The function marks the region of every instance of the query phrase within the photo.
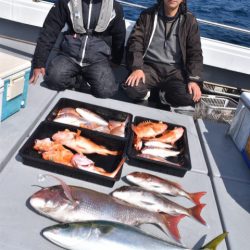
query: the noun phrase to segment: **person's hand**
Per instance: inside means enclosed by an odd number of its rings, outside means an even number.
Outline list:
[[[198,102],[200,100],[201,96],[201,90],[199,86],[196,82],[189,82],[188,85],[188,90],[191,95],[193,95],[193,100],[194,102]]]
[[[36,84],[36,82],[40,74],[42,74],[43,78],[45,74],[45,68],[34,68],[33,70],[33,74],[31,78],[30,79],[30,83],[32,84]]]
[[[138,85],[141,79],[144,84],[145,82],[145,75],[143,71],[141,70],[136,70],[132,72],[127,79],[125,83],[127,85],[132,87],[134,86],[138,86]]]

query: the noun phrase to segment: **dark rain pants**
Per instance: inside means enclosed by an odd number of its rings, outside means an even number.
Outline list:
[[[145,76],[145,85],[142,81],[136,86],[127,86],[123,85],[123,88],[128,96],[135,101],[139,101],[143,99],[146,95],[148,91],[154,88],[165,91],[165,98],[167,102],[173,106],[190,106],[194,105],[194,101],[192,99],[192,95],[188,93],[187,82],[184,75],[183,70],[177,68],[173,66],[168,66],[161,64],[157,64],[144,64],[143,69]]]
[[[90,85],[91,89],[91,93],[95,96],[101,98],[108,98],[114,95],[118,89],[118,85],[116,84],[114,75],[109,63],[107,59],[87,66],[81,67],[66,56],[62,55],[58,55],[49,63],[45,79],[46,84],[49,88],[60,91],[65,89],[79,87],[81,90],[81,86],[76,86],[77,80],[75,79],[81,79],[83,80],[82,84],[86,84],[86,82]],[[77,77],[80,75],[82,77]]]

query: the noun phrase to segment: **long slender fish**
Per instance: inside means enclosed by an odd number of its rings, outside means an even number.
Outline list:
[[[142,154],[154,155],[153,156],[165,158],[170,157],[174,157],[180,154],[180,151],[176,151],[165,148],[157,148],[149,147],[145,147],[141,150]]]
[[[45,228],[42,233],[47,239],[60,246],[67,249],[76,250],[96,250],[100,249],[107,250],[105,249],[116,250],[151,250],[155,249],[159,250],[178,249],[187,249],[180,245],[162,240],[150,235],[135,227],[115,222],[107,221],[98,221],[90,221],[64,224],[60,224]]]
[[[108,126],[108,122],[106,121],[101,117],[95,113],[87,109],[83,108],[76,108],[76,112],[82,117],[86,120],[90,122],[93,122],[103,126]]]
[[[165,143],[159,141],[155,141],[152,140],[148,141],[147,141],[143,144],[147,147],[161,148],[165,148],[169,149],[173,148],[173,145]]]
[[[181,167],[183,165],[180,163],[175,163],[166,159],[166,158],[161,157],[148,154],[137,154],[137,156],[148,159],[161,162],[163,163],[170,164],[177,167]]]
[[[103,220],[120,222],[129,225],[152,224],[158,225],[165,233],[169,235],[169,233],[177,240],[181,239],[179,233],[177,226],[178,223],[185,215],[174,216],[151,212],[122,202],[106,194],[97,192],[92,190],[74,186],[69,186],[61,180],[62,185],[44,188],[33,195],[30,199],[30,203],[33,208],[41,214],[60,222],[74,222],[90,220]]]
[[[205,192],[189,193],[183,189],[182,188],[179,184],[147,173],[141,172],[135,172],[128,174],[126,177],[129,182],[142,187],[148,190],[163,194],[166,194],[174,196],[181,196],[186,198],[192,201],[196,204],[200,204],[200,198],[207,193]]]
[[[190,216],[205,225],[207,224],[200,214],[205,205],[206,204],[199,204],[191,208],[186,208],[164,197],[163,196],[136,186],[123,186],[113,191],[112,191],[111,195],[128,203],[143,208],[147,209],[148,211],[157,212],[161,212],[173,215],[183,214],[187,216]]]
[[[84,125],[88,124],[88,121],[85,120],[79,116],[77,116],[73,114],[69,113],[70,114],[63,114],[56,117],[53,121],[55,122],[67,124],[76,126],[80,127]]]

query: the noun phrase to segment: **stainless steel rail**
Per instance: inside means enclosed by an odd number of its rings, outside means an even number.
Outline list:
[[[239,32],[243,33],[250,34],[250,30],[240,28],[228,25],[226,25],[218,23],[205,20],[196,18],[199,23],[211,26],[213,26],[222,28]],[[126,6],[139,8],[140,9],[145,9],[148,8],[142,5],[134,4],[129,2],[118,0],[116,1]]]
[[[11,36],[1,35],[0,33],[0,39],[10,40],[15,42],[22,43],[34,46],[36,45],[36,43],[21,39],[15,38]]]

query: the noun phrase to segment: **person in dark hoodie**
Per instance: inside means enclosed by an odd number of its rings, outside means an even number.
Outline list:
[[[123,88],[129,97],[136,101],[146,100],[150,95],[150,90],[156,87],[159,91],[159,96],[161,103],[176,107],[177,106],[192,106],[201,99],[201,85],[202,81],[201,77],[203,65],[203,60],[200,37],[199,28],[195,18],[187,9],[186,0],[160,0],[156,5],[142,12],[131,33],[127,43],[127,64],[131,72],[123,86]]]
[[[119,65],[123,56],[124,46],[126,31],[123,10],[120,4],[113,0],[60,0],[52,7],[46,18],[39,38],[38,39],[32,63],[33,69],[33,74],[29,82],[35,84],[39,75],[43,74],[47,86],[52,89],[60,91],[69,88],[75,87],[78,79],[82,79],[82,84],[87,83],[90,85],[92,94],[101,98],[108,98],[115,94],[118,88],[113,73],[111,66]],[[46,63],[50,53],[62,29],[66,24],[69,28],[64,33],[64,37],[60,46],[60,50],[57,56],[53,58],[46,69]]]

